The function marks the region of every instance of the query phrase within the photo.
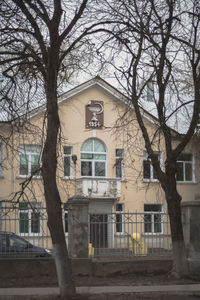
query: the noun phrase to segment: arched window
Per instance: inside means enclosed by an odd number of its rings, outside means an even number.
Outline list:
[[[81,148],[81,176],[92,177],[105,177],[107,176],[106,171],[106,165],[107,157],[106,148],[103,142],[102,142],[98,139],[92,138],[87,140],[83,143],[83,144]]]

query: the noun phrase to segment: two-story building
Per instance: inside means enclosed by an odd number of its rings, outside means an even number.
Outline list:
[[[105,81],[97,77],[76,87],[62,95],[59,99],[59,111],[61,126],[60,138],[58,145],[58,159],[57,180],[60,194],[63,205],[63,214],[66,236],[68,232],[67,219],[68,212],[66,204],[69,198],[75,195],[82,195],[90,199],[89,207],[90,219],[90,241],[94,246],[111,247],[119,247],[123,235],[139,233],[144,237],[153,236],[155,242],[157,237],[165,234],[170,236],[170,232],[166,232],[164,215],[167,211],[165,198],[145,149],[143,139],[133,110],[127,110],[126,97]],[[45,203],[42,179],[40,175],[41,153],[45,132],[44,119],[45,109],[43,106],[31,112],[26,123],[20,120],[11,125],[5,122],[0,123],[0,135],[5,137],[0,142],[0,156],[1,160],[0,177],[0,195],[1,215],[0,230],[13,231],[30,239],[41,237],[46,231],[46,224],[43,218]],[[177,184],[183,201],[193,200],[200,190],[200,159],[198,146],[192,140],[182,154],[177,162]],[[156,118],[144,110],[143,115],[147,128],[153,135],[156,128]],[[162,167],[164,167],[165,156],[162,137],[159,137],[154,145]],[[97,220],[102,224],[98,228],[99,232],[91,233]],[[3,212],[6,206],[10,209],[9,217]],[[106,237],[96,242],[94,235]],[[133,229],[127,229],[128,221]]]

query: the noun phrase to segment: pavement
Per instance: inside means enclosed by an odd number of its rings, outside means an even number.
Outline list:
[[[187,284],[185,285],[174,285],[140,286],[92,286],[88,287],[86,286],[80,287],[76,287],[77,294],[114,294],[138,293],[136,294],[143,293],[151,293],[184,294],[193,295],[195,294],[200,296],[200,284]],[[0,296],[26,296],[24,295],[31,296],[40,296],[44,295],[47,296],[59,295],[59,287],[26,287],[24,288],[0,288]]]

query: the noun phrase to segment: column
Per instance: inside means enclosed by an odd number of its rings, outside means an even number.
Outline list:
[[[73,258],[88,258],[88,213],[89,199],[85,197],[78,195],[76,195],[68,199],[68,244],[69,256]]]

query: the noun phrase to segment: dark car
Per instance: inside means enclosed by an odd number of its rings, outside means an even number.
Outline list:
[[[46,249],[32,245],[31,243],[17,235],[13,233],[5,232],[0,232],[0,256],[24,256],[45,257],[50,257],[52,252],[48,249]]]

